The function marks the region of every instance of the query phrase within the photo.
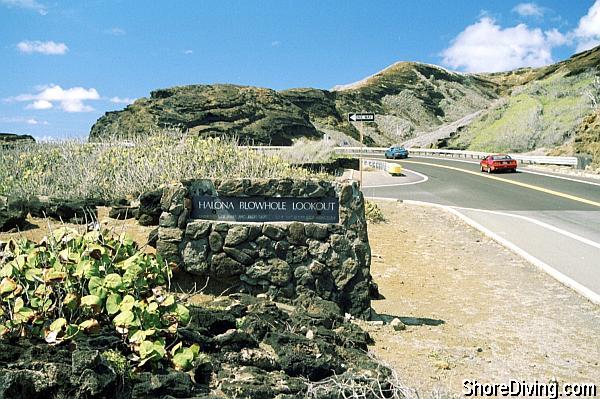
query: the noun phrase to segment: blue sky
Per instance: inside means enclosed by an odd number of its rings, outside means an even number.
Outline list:
[[[441,65],[449,69],[467,72],[505,70],[523,66],[539,66],[567,58],[576,51],[600,44],[600,0],[556,1],[399,1],[247,0],[233,1],[19,0],[0,0],[0,131],[34,135],[39,138],[87,136],[91,126],[104,112],[124,108],[128,102],[158,88],[189,84],[232,83],[282,89],[296,87],[327,88],[359,80],[397,61],[418,61]]]

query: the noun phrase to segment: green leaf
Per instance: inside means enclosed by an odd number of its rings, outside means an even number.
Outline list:
[[[90,307],[95,313],[99,313],[102,307],[103,300],[98,296],[96,295],[87,295],[81,298],[81,305],[85,307]]]
[[[122,299],[120,295],[118,294],[110,294],[107,299],[106,304],[106,309],[108,314],[111,315],[115,314],[119,312],[121,303],[122,303]]]
[[[153,342],[145,340],[140,345],[138,350],[139,350],[140,357],[143,359],[147,358],[153,355],[154,353],[154,346]]]
[[[94,319],[89,319],[79,324],[79,328],[85,332],[89,334],[95,334],[99,332],[100,330],[100,325],[98,321]]]
[[[113,323],[117,326],[122,327],[128,327],[134,322],[135,318],[135,316],[133,312],[129,310],[125,310],[120,313],[113,319]]]
[[[8,263],[1,268],[3,269],[0,269],[0,277],[10,277],[12,276],[14,272],[13,267],[10,263]]]
[[[92,276],[94,277],[91,277],[88,283],[88,289],[90,293],[91,294],[96,295],[101,298],[105,298],[108,292],[107,291],[105,287],[104,289],[104,279],[101,278],[96,276]]]
[[[184,306],[180,304],[177,304],[175,311],[179,318],[179,320],[180,324],[185,325],[189,324],[190,318],[190,313],[188,309]]]
[[[126,295],[123,299],[120,305],[120,310],[123,311],[131,311],[135,305],[136,301],[134,297],[130,295]]]
[[[17,285],[15,281],[10,278],[6,277],[4,277],[0,283],[0,295],[2,295],[13,292],[17,287]]]
[[[17,297],[14,303],[13,311],[14,313],[18,313],[24,306],[24,302],[22,298],[21,297]]]
[[[182,348],[173,356],[172,361],[173,364],[177,370],[188,371],[193,367],[194,363],[194,355],[193,351],[189,348]]]
[[[53,332],[57,332],[62,330],[68,323],[66,319],[64,318],[59,318],[52,322],[49,327],[49,331]]]
[[[63,305],[72,311],[76,310],[79,304],[79,298],[77,294],[73,293],[68,293],[63,300]]]
[[[31,282],[39,281],[40,277],[42,274],[42,269],[38,268],[27,268],[25,271],[25,279]]]
[[[104,286],[108,289],[114,291],[119,291],[123,290],[123,282],[121,276],[115,273],[112,273],[107,275],[104,279]]]

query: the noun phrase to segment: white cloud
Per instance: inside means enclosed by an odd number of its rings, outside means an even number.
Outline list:
[[[460,69],[470,72],[490,72],[503,71],[523,67],[537,67],[549,64],[553,62],[551,51],[553,47],[564,44],[568,41],[565,36],[555,29],[544,32],[540,28],[531,29],[523,23],[513,27],[504,28],[500,26],[491,17],[483,17],[476,23],[469,26],[454,39],[450,47],[442,52],[443,63],[455,69]]]
[[[578,26],[573,32],[573,35],[577,42],[577,47],[576,51],[578,52],[586,50],[596,46],[600,44],[600,0],[596,0],[594,4],[590,8],[587,14],[580,19]]]
[[[193,54],[193,50],[189,49],[188,49],[184,51],[184,54],[189,55]]]
[[[134,102],[135,100],[136,99],[126,98],[128,97],[123,98],[116,96],[111,98],[110,97],[110,102],[120,104],[130,104]]]
[[[32,125],[49,125],[49,121],[41,121],[34,118],[14,117],[0,117],[0,122],[5,123],[24,123]]]
[[[40,41],[29,41],[25,40],[18,43],[17,48],[20,52],[29,54],[34,53],[39,53],[47,55],[64,55],[69,49],[65,43],[57,43],[53,41],[48,41],[44,42]]]
[[[40,3],[35,0],[0,0],[0,4],[1,3],[10,7],[14,7],[33,10],[37,12],[41,15],[47,15],[47,7]]]
[[[542,17],[544,13],[544,9],[538,5],[534,3],[520,3],[511,10],[522,16],[529,16]]]
[[[26,106],[26,109],[33,109],[40,110],[49,109],[53,107],[53,105],[50,101],[44,100],[37,100],[33,102],[33,103]]]
[[[55,103],[59,103],[61,109],[66,112],[86,112],[93,111],[92,107],[83,102],[87,100],[97,100],[101,97],[95,88],[86,89],[81,87],[76,87],[64,89],[57,85],[46,86],[38,87],[38,94],[24,94],[7,99],[9,101],[32,102],[25,107],[28,109],[48,109],[53,107]]]
[[[25,123],[32,125],[36,125],[40,124],[43,125],[47,125],[50,124],[46,121],[38,121],[38,120],[34,118],[30,118],[25,121]]]
[[[281,42],[277,40],[273,41],[271,43],[272,48],[273,47],[279,47],[281,44]]]
[[[114,27],[104,31],[104,33],[111,35],[117,36],[121,36],[126,34],[126,31],[123,29],[118,27]]]

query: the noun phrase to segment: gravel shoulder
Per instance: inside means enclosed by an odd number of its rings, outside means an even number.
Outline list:
[[[446,211],[437,208],[384,201],[377,201],[388,223],[369,225],[369,235],[373,256],[371,271],[385,299],[372,302],[373,307],[379,314],[399,317],[408,327],[403,331],[395,331],[389,326],[366,325],[376,343],[372,348],[376,355],[394,368],[405,383],[425,394],[436,391],[460,395],[464,378],[486,383],[508,383],[510,379],[545,382],[554,379],[562,383],[600,382],[600,306],[593,304]]]

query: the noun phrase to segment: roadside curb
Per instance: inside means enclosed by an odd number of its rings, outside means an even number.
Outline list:
[[[442,209],[455,215],[469,225],[513,252],[551,276],[562,284],[572,289],[593,303],[600,305],[600,294],[596,293],[550,266],[527,252],[511,242],[493,232],[454,208],[448,206],[420,201],[408,200],[401,200],[378,197],[364,197],[369,200],[380,200],[393,202],[395,201],[415,205],[435,207]]]

